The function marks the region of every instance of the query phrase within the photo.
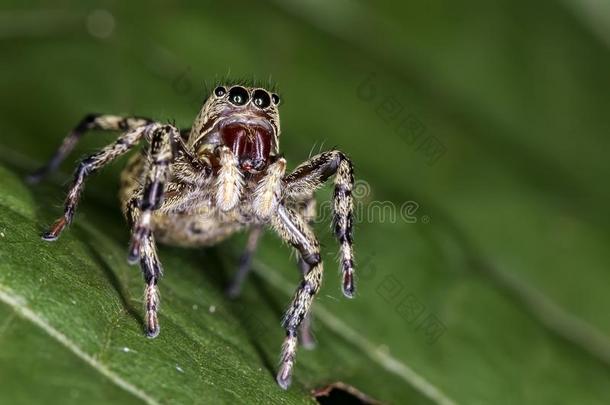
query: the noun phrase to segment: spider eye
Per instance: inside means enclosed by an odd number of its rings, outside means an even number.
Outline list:
[[[266,108],[270,105],[271,101],[269,94],[265,91],[261,89],[258,89],[254,91],[252,99],[254,104],[258,107],[262,109]]]
[[[272,96],[273,103],[276,105],[279,105],[280,101],[280,97],[277,94],[273,93]]]
[[[214,93],[217,97],[221,97],[225,95],[226,94],[226,90],[224,87],[220,86],[214,89]]]
[[[232,104],[240,106],[246,104],[248,101],[249,96],[247,90],[242,87],[237,86],[230,89],[229,94],[229,100]]]

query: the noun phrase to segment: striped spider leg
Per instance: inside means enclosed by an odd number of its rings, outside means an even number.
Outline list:
[[[248,275],[252,269],[252,260],[258,246],[259,241],[264,231],[263,225],[254,225],[249,232],[245,248],[239,260],[238,269],[226,292],[228,296],[232,299],[239,297],[244,283]],[[311,314],[308,314],[299,327],[299,341],[302,346],[307,349],[311,349],[315,348],[315,340],[311,328]],[[312,194],[304,203],[295,204],[294,209],[302,215],[309,226],[315,217],[316,211],[316,201]],[[304,276],[309,272],[310,267],[299,254],[297,265],[301,275]]]
[[[158,256],[152,229],[151,218],[154,210],[159,209],[163,200],[164,187],[169,178],[170,166],[174,159],[174,151],[178,150],[177,146],[182,143],[178,129],[168,124],[150,129],[151,135],[148,156],[149,167],[145,176],[145,181],[139,205],[131,204],[128,208],[128,217],[133,228],[129,250],[128,261],[134,265],[139,259],[145,282],[146,333],[148,337],[155,338],[160,330],[158,320],[159,295],[157,289],[157,283],[163,272]]]
[[[113,115],[93,114],[89,114],[84,117],[64,139],[61,145],[49,161],[43,166],[30,175],[27,179],[32,183],[37,183],[43,179],[49,174],[57,169],[62,161],[67,157],[74,148],[78,142],[87,132],[92,130],[113,131],[119,131],[124,132],[133,130],[144,125],[154,122],[148,118],[138,117],[124,117]]]
[[[283,319],[283,325],[286,331],[286,337],[283,344],[280,360],[281,364],[276,378],[279,385],[285,389],[290,385],[292,371],[295,361],[297,342],[297,331],[304,320],[308,318],[314,297],[320,289],[323,272],[323,266],[318,242],[305,216],[286,204],[280,204],[272,221],[272,226],[281,238],[292,245],[299,252],[303,267],[303,279],[296,291],[291,304]],[[342,286],[344,295],[349,298],[354,296],[353,258],[352,245],[353,205],[351,192],[353,188],[353,170],[351,162],[341,151],[330,151],[315,156],[295,169],[292,173],[284,178],[283,198],[287,201],[293,201],[310,197],[331,175],[335,174],[334,209],[334,226],[335,234],[341,245],[341,266],[343,278]]]
[[[261,237],[264,231],[263,226],[257,225],[252,227],[248,234],[246,245],[244,250],[239,259],[238,269],[226,291],[227,296],[232,299],[237,299],[240,295],[245,281],[252,268],[252,260],[256,252]]]
[[[125,131],[116,141],[82,160],[78,166],[66,198],[63,215],[41,237],[47,241],[53,241],[57,239],[65,227],[71,223],[87,177],[115,159],[129,151],[144,138],[148,141],[150,165],[139,202],[132,205],[129,214],[134,227],[129,252],[129,259],[132,263],[140,261],[145,281],[146,329],[148,336],[153,337],[157,335],[159,330],[157,318],[157,312],[159,300],[156,285],[162,271],[157,255],[153,236],[150,227],[151,212],[158,207],[162,199],[164,184],[168,175],[168,168],[178,143],[182,143],[178,130],[170,125],[162,124],[139,118],[125,118],[108,115],[89,115],[68,135],[49,163],[30,177],[30,181],[38,181],[55,169],[74,147],[76,143],[88,129],[117,130]]]
[[[340,259],[343,282],[342,287],[344,295],[349,298],[353,297],[355,290],[353,274],[354,270],[353,253],[353,204],[352,191],[354,182],[353,165],[344,153],[334,150],[321,153],[298,166],[292,173],[285,177],[284,196],[286,200],[305,201],[306,212],[311,216],[311,207],[307,206],[311,196],[330,176],[335,175],[333,202],[333,224],[334,232],[340,244],[341,259]]]

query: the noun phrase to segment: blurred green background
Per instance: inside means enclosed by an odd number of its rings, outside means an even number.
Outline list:
[[[302,1],[163,2],[3,1],[0,6],[0,290],[0,404],[53,403],[312,403],[311,390],[340,380],[385,403],[490,404],[601,404],[610,402],[609,232],[610,174],[610,6],[606,2],[569,0],[431,1],[426,2]],[[143,115],[188,127],[206,96],[204,87],[227,75],[275,81],[283,98],[281,148],[292,168],[320,149],[341,148],[355,161],[359,195],[355,240],[360,274],[356,300],[341,297],[334,242],[327,219],[316,224],[326,262],[325,284],[314,308],[317,350],[299,350],[293,385],[286,393],[275,386],[274,373],[283,333],[278,321],[298,280],[294,258],[273,234],[266,235],[242,299],[232,303],[222,296],[244,242],[243,235],[212,249],[197,251],[163,247],[159,251],[167,273],[162,282],[162,334],[152,342],[141,333],[142,281],[138,270],[124,262],[128,232],[117,205],[119,162],[91,179],[73,226],[53,245],[39,241],[40,230],[60,213],[66,185],[75,160],[111,141],[114,135],[95,133],[86,138],[52,181],[32,188],[20,179],[50,156],[68,130],[87,112]],[[330,199],[331,189],[321,191],[319,202]]]

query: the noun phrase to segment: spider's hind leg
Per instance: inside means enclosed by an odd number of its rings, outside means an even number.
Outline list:
[[[103,114],[89,114],[84,117],[64,139],[60,146],[49,161],[43,166],[27,177],[27,180],[32,183],[36,183],[40,181],[50,173],[57,169],[61,162],[68,156],[80,139],[86,132],[91,130],[120,131],[124,132],[133,130],[139,127],[152,123],[150,119],[138,117],[125,117]]]
[[[238,297],[241,293],[244,282],[251,270],[252,259],[257,248],[260,237],[263,231],[262,226],[254,226],[249,233],[245,249],[240,258],[238,270],[226,291],[228,296],[233,299]]]

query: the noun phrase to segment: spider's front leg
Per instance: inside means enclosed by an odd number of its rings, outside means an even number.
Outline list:
[[[333,201],[334,215],[333,221],[335,234],[340,243],[342,275],[343,279],[342,286],[344,295],[349,298],[353,297],[355,292],[354,276],[353,243],[353,203],[352,192],[354,180],[352,163],[345,154],[339,151],[334,150],[319,154],[300,165],[284,179],[286,185],[284,191],[285,198],[299,201],[307,198],[331,176],[335,174],[335,185]]]
[[[306,265],[303,279],[294,296],[291,304],[283,319],[283,325],[286,331],[286,337],[283,344],[280,361],[280,367],[276,379],[278,383],[283,389],[287,389],[291,381],[292,370],[295,362],[297,343],[297,331],[303,320],[308,317],[314,297],[320,288],[323,274],[323,267],[319,247],[319,243],[303,216],[292,209],[280,204],[277,209],[276,214],[272,217],[271,224],[280,237],[298,250],[301,259]]]
[[[152,133],[149,148],[149,165],[146,175],[145,183],[140,198],[136,197],[128,204],[127,213],[133,228],[128,257],[129,262],[133,264],[139,261],[141,266],[145,282],[146,333],[151,338],[156,337],[160,330],[158,320],[159,298],[157,286],[158,281],[162,274],[162,268],[156,252],[155,242],[151,227],[153,211],[161,206],[163,199],[164,186],[169,177],[171,164],[174,158],[173,152],[180,141],[178,129],[170,125],[158,126]]]

